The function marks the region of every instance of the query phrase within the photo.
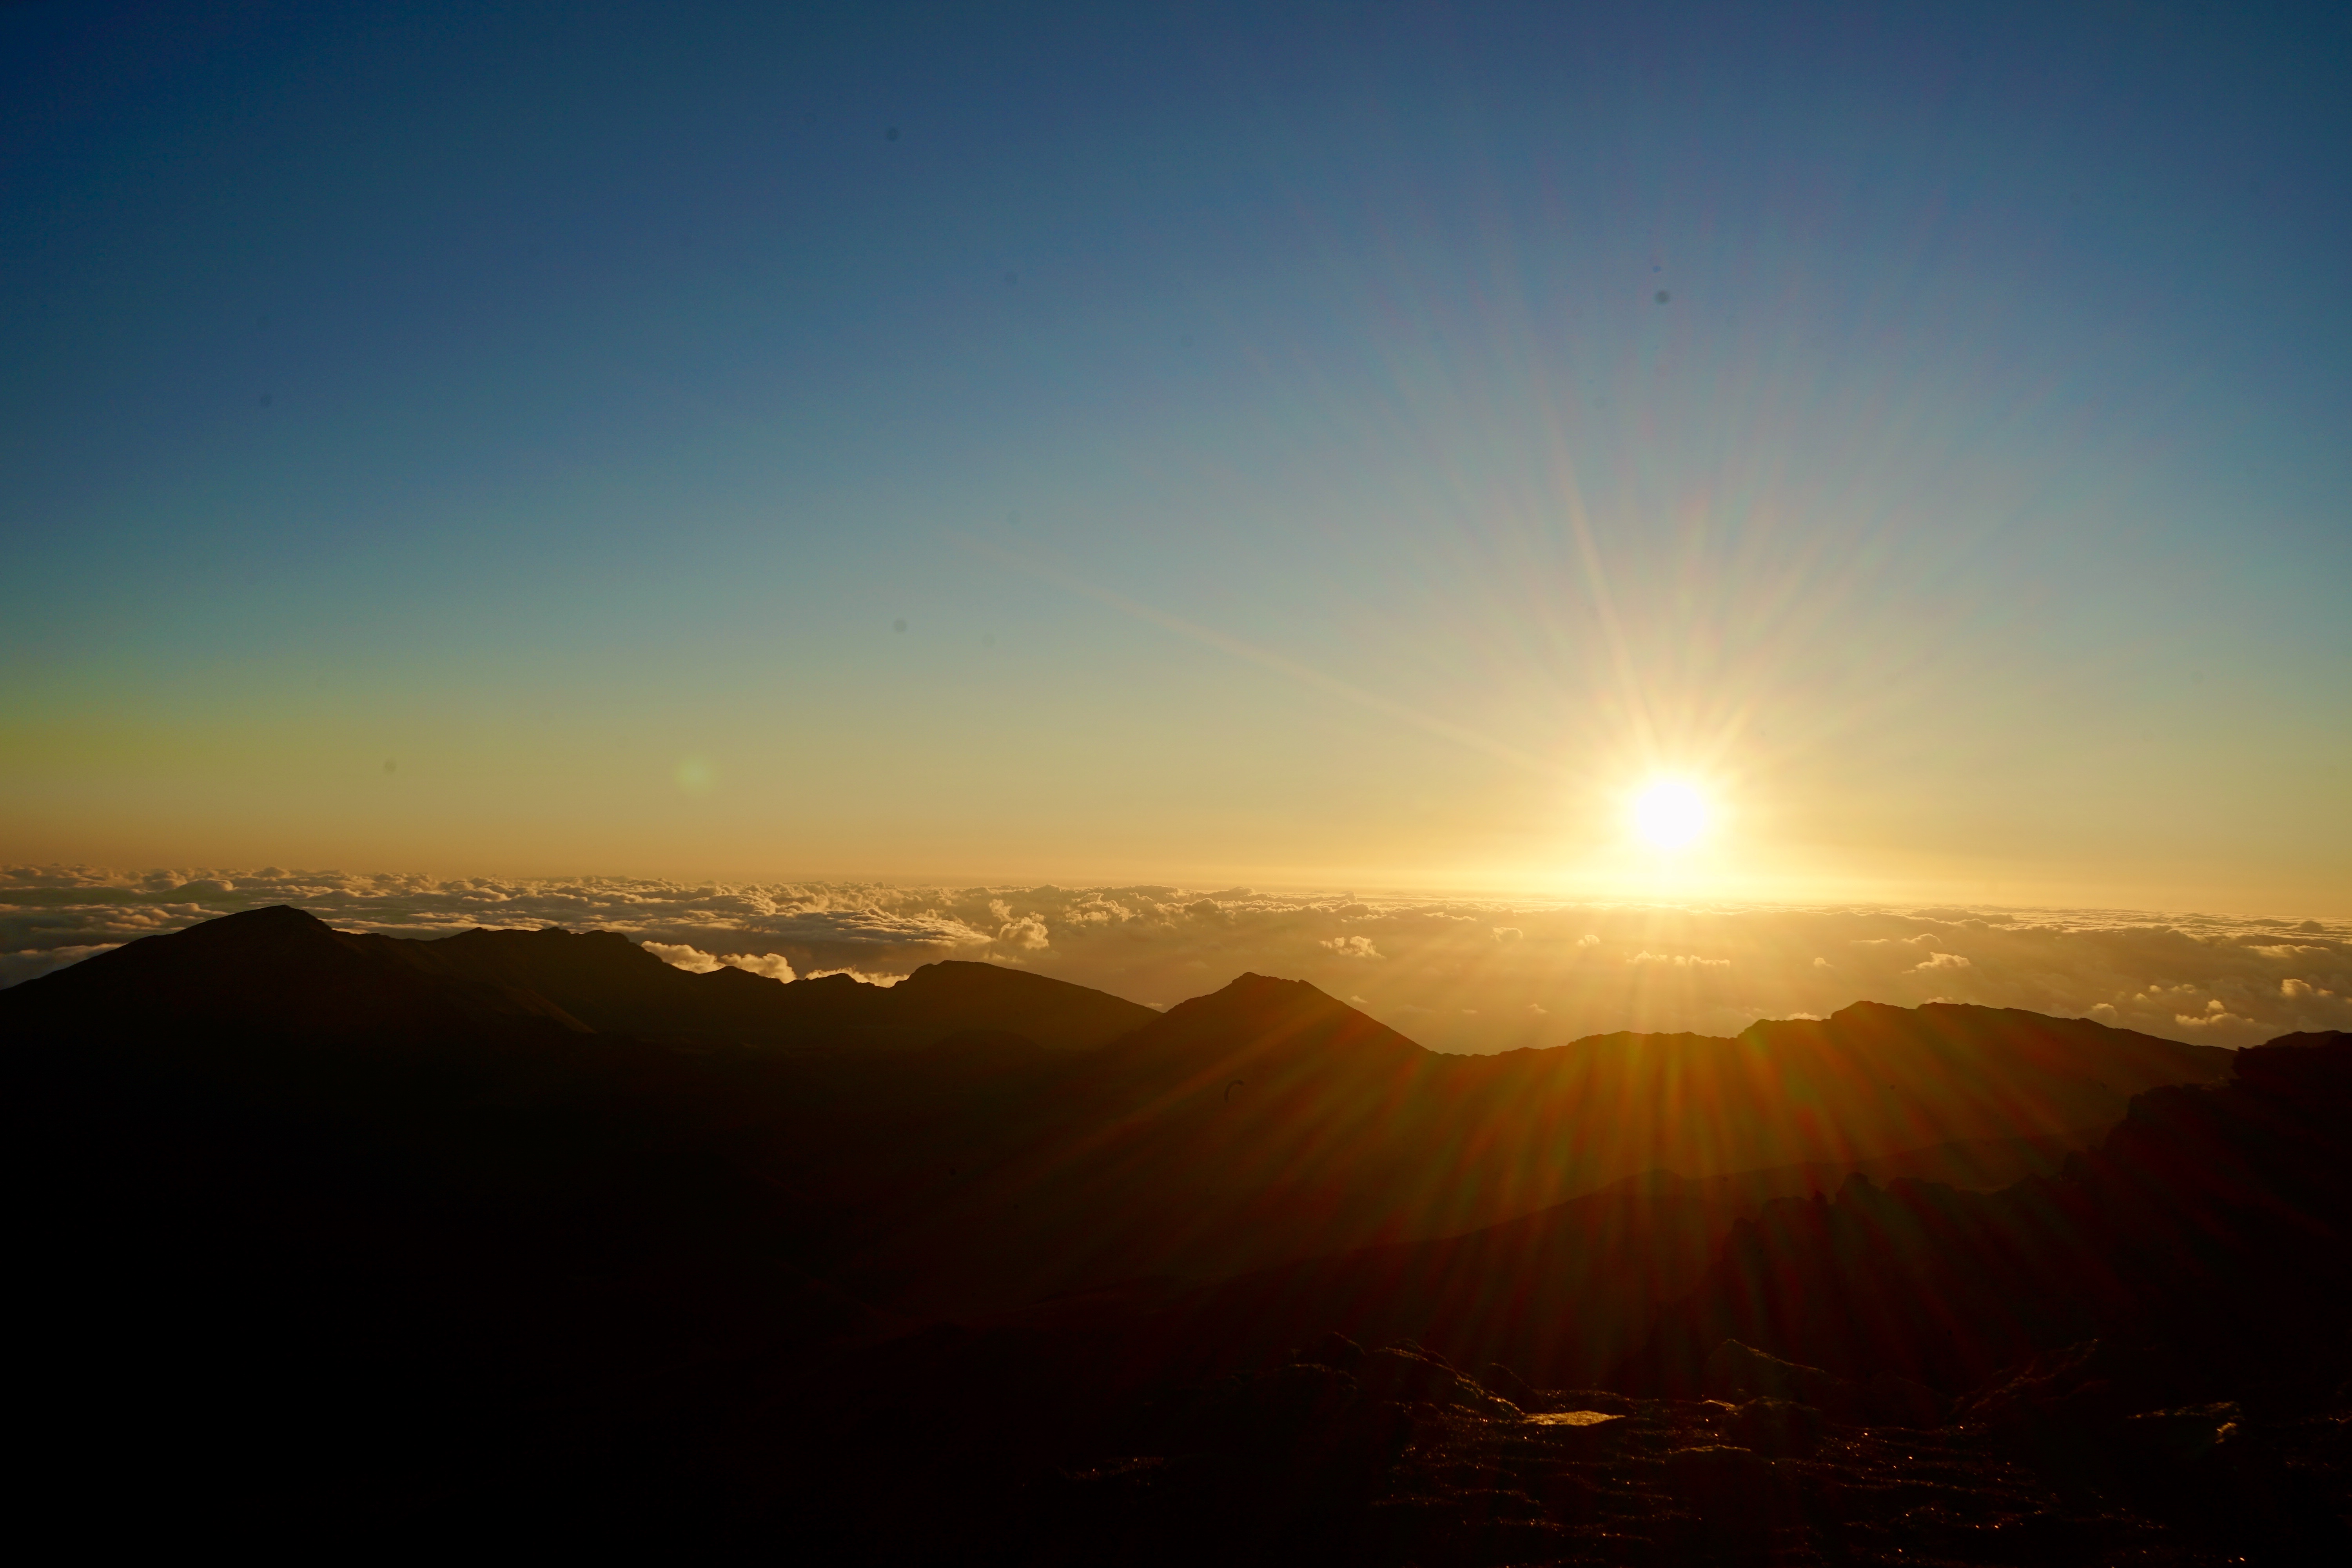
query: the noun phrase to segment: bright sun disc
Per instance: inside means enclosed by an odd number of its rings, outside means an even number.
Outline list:
[[[1659,781],[1645,787],[1634,801],[1633,816],[1636,830],[1646,842],[1660,848],[1680,848],[1691,843],[1705,830],[1709,816],[1705,800],[1692,785],[1679,781]]]

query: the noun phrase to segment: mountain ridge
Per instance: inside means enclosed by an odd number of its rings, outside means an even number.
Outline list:
[[[1861,1008],[1733,1037],[1606,1037],[1500,1058],[1439,1056],[1306,984],[1252,974],[1090,1047],[1050,1046],[1011,1025],[1039,1005],[1081,1030],[1133,1017],[1044,978],[976,965],[926,970],[897,1037],[850,1011],[894,1006],[877,986],[676,971],[617,935],[486,932],[445,944],[342,933],[288,909],[159,935],[0,993],[1,1143],[16,1164],[31,1342],[46,1346],[32,1406],[59,1455],[99,1453],[148,1479],[176,1518],[399,1517],[429,1535],[470,1519],[656,1519],[665,1530],[764,1529],[778,1499],[846,1528],[887,1515],[946,1551],[962,1519],[1021,1535],[1024,1507],[1075,1520],[1127,1516],[1075,1480],[1155,1453],[1172,1497],[1218,1498],[1305,1428],[1288,1389],[1348,1410],[1342,1472],[1310,1468],[1301,1487],[1378,1488],[1407,1441],[1486,1453],[1498,1438],[1435,1426],[1421,1395],[1461,1381],[1432,1355],[1513,1354],[1538,1377],[1581,1375],[1662,1321],[1650,1396],[1673,1405],[1727,1323],[1787,1357],[1827,1352],[1743,1304],[1731,1258],[1854,1293],[1863,1276],[1795,1222],[1843,1200],[1771,1196],[1860,1166],[1968,1175],[2131,1142],[2122,1111],[2198,1106],[2214,1066],[2298,1082],[2267,1050],[2227,1058],[2075,1021],[1970,1008]],[[1256,1373],[1283,1350],[1339,1327],[1431,1342],[1377,1350],[1385,1394],[1339,1370]],[[736,998],[758,1011],[802,987],[803,1017],[849,997],[837,1033],[745,1036]],[[688,1027],[635,1030],[648,993],[692,998]],[[1242,1399],[1223,1437],[1150,1414]],[[1702,1416],[1677,1405],[1643,1430],[1700,1430]],[[1921,1214],[1985,1210],[1969,1194]],[[1992,1127],[2007,1152],[1967,1142]]]
[[[474,929],[435,939],[340,931],[304,911],[282,905],[243,911],[134,942],[0,992],[17,1007],[40,1007],[63,995],[96,998],[94,988],[121,976],[136,992],[143,981],[180,986],[173,1005],[205,1016],[226,998],[198,972],[204,963],[238,963],[270,973],[279,1004],[304,995],[310,1011],[287,1025],[338,1035],[380,1034],[418,1023],[413,1009],[431,1006],[423,980],[444,983],[444,1002],[475,1019],[520,1014],[548,1018],[570,1030],[765,1046],[854,1045],[895,1050],[922,1046],[961,1029],[995,1027],[1013,1016],[1054,1049],[1089,1049],[1160,1016],[1150,1009],[1087,988],[994,965],[950,961],[924,966],[894,987],[869,985],[844,974],[784,983],[725,965],[701,974],[677,968],[619,932]],[[302,953],[332,970],[376,1016],[337,1018],[312,974],[289,966]],[[270,993],[235,998],[247,1022],[268,1017]]]
[[[2076,1021],[1951,1005],[1909,1010],[1863,1003],[1826,1019],[1760,1023],[1738,1037],[1605,1036],[1492,1058],[1435,1054],[1306,983],[1250,974],[1161,1013],[1019,971],[959,962],[929,966],[888,990],[839,976],[785,984],[730,968],[692,975],[613,933],[476,931],[432,942],[337,932],[297,910],[249,911],[135,942],[0,994],[0,1025],[22,1028],[42,1015],[82,1031],[110,1018],[143,1052],[190,1026],[442,1052],[441,1072],[498,1072],[510,1099],[635,1080],[662,1084],[680,1130],[708,1124],[751,1178],[790,1192],[838,1238],[837,1279],[863,1299],[923,1313],[1000,1307],[1111,1279],[1164,1273],[1201,1281],[1356,1247],[1467,1234],[1656,1167],[1703,1176],[1811,1164],[1844,1166],[1955,1141],[2074,1137],[2119,1117],[2130,1094],[2162,1081],[2206,1081],[2226,1068],[2228,1055]],[[353,1106],[378,1092],[352,1079]]]

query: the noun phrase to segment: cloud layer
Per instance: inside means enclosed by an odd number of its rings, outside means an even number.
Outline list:
[[[1219,987],[1244,970],[1310,980],[1437,1050],[1486,1051],[1559,1044],[1581,1035],[1623,1028],[1733,1033],[1759,1017],[1826,1014],[1857,1000],[1974,1002],[2094,1018],[2178,1039],[2238,1047],[2293,1030],[2352,1027],[2352,924],[2089,910],[1659,906],[1195,890],[1171,887],[958,889],[799,884],[687,884],[621,879],[517,881],[314,872],[0,868],[0,984],[13,984],[125,942],[247,907],[293,903],[341,928],[429,938],[478,926],[620,930],[683,968],[733,965],[782,979],[841,972],[887,983],[922,963],[952,957],[1017,965],[1161,1007]]]

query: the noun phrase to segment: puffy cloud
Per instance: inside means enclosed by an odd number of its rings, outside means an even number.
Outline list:
[[[720,961],[715,956],[686,944],[676,944],[647,941],[642,944],[650,952],[674,966],[696,973],[710,973],[721,967]]]
[[[820,979],[837,974],[845,974],[861,983],[886,988],[896,984],[908,977],[903,973],[880,973],[863,971],[853,968],[813,971],[806,978]]]
[[[733,953],[721,956],[719,963],[788,984],[796,978],[789,961],[782,954],[761,954]]]
[[[761,923],[761,927],[781,940],[814,947],[931,947],[949,949],[987,945],[992,939],[960,920],[928,914],[907,914],[870,908],[811,909],[774,916]]]
[[[2097,1019],[2179,1039],[2241,1046],[2296,1029],[2352,1028],[2352,923],[2154,915],[2112,910],[1719,907],[1183,889],[1171,886],[919,888],[837,884],[679,883],[641,880],[455,879],[197,867],[130,874],[54,867],[0,869],[0,982],[15,983],[130,940],[246,907],[294,903],[342,928],[430,938],[478,926],[619,930],[684,968],[737,966],[778,975],[846,973],[880,984],[949,956],[1014,964],[1160,1006],[1216,988],[1244,970],[1310,980],[1437,1049],[1489,1050],[1546,1045],[1621,1027],[1731,1034],[1758,1018],[1826,1014],[1862,998],[1912,1005],[1939,997]]]
[[[796,977],[789,962],[781,954],[732,953],[715,956],[688,945],[646,941],[642,945],[674,966],[697,973],[710,973],[721,967],[734,967],[791,984]]]
[[[1027,951],[1044,950],[1050,946],[1048,928],[1042,919],[1033,914],[1005,921],[1000,928],[996,941],[1007,948]]]
[[[2217,1008],[2203,1015],[2175,1015],[2174,1023],[2183,1029],[2197,1032],[2221,1030],[2232,1033],[2242,1032],[2251,1021]]]

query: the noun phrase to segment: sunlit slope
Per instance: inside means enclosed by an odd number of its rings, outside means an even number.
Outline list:
[[[952,1278],[961,1290],[989,1279],[1023,1290],[1069,1289],[1129,1273],[1216,1277],[1291,1257],[1489,1226],[1643,1171],[1665,1168],[1690,1176],[1794,1165],[1843,1166],[1933,1144],[2049,1136],[2085,1142],[2121,1114],[2128,1096],[2157,1084],[2209,1080],[2226,1072],[2229,1053],[2040,1015],[1946,1005],[1913,1010],[1862,1004],[1825,1021],[1761,1024],[1738,1037],[1608,1036],[1553,1049],[1476,1058],[1435,1055],[1307,984],[1248,975],[1092,1055],[1067,1078],[1039,1088],[1059,1110],[1038,1119],[1039,1137],[971,1146],[937,1210],[872,1254],[878,1279]]]

